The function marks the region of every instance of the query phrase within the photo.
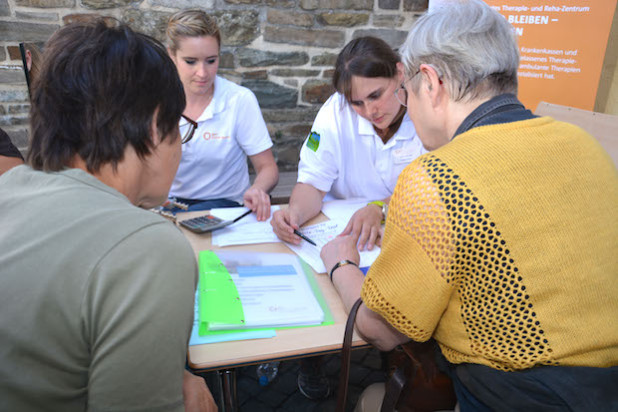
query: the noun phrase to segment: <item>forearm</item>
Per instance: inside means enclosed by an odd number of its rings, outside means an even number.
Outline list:
[[[325,193],[320,191],[311,185],[303,183],[297,183],[294,187],[290,198],[289,209],[295,213],[298,218],[298,224],[301,225],[303,224],[320,213],[322,207],[322,203]]]
[[[410,339],[396,330],[378,314],[372,311],[363,304],[359,309],[356,320],[356,330],[365,340],[382,351],[387,351],[391,350],[399,344],[409,341]],[[336,269],[333,275],[333,283],[345,307],[348,312],[360,296],[363,282],[365,278],[362,272],[356,267],[352,265],[346,265]],[[327,267],[327,272],[331,269]]]
[[[268,165],[263,167],[257,172],[256,177],[252,185],[252,186],[262,190],[267,193],[270,193],[275,186],[277,185],[279,177],[277,165],[273,163],[272,165]]]
[[[271,150],[269,149],[257,154],[248,156],[256,172],[256,177],[253,183],[252,187],[263,191],[268,194],[277,184],[279,178],[278,169]]]

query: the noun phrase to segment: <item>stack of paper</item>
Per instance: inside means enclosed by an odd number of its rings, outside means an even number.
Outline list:
[[[270,222],[273,213],[281,208],[278,206],[271,206],[271,218],[263,222],[258,222],[254,213],[229,226],[212,232],[212,244],[220,247],[234,245],[265,243],[276,243],[280,241],[273,231]],[[210,213],[225,220],[235,218],[250,209],[243,207],[238,208],[228,208],[212,209]]]
[[[199,296],[199,326],[200,334],[210,331],[255,328],[266,328],[321,324],[324,320],[324,313],[314,294],[297,257],[289,254],[238,252],[222,252],[202,251],[199,257],[200,275]]]

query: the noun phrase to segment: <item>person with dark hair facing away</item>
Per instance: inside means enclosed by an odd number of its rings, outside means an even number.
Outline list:
[[[405,108],[401,103],[405,98],[405,93],[396,94],[403,79],[403,67],[398,54],[383,40],[373,37],[361,37],[351,41],[341,50],[336,61],[333,84],[336,91],[321,108],[316,117],[311,132],[301,150],[298,171],[298,182],[293,189],[288,208],[274,213],[271,223],[277,236],[287,242],[297,244],[302,240],[293,231],[320,212],[324,200],[359,198],[366,199],[368,204],[353,215],[343,233],[353,233],[360,237],[359,248],[371,249],[380,242],[379,236],[381,225],[385,217],[388,203],[398,177],[403,168],[418,156],[425,152],[412,122],[405,114]],[[327,397],[330,391],[327,378],[321,371],[319,357],[301,361],[301,370],[298,380],[299,389],[307,397],[317,399]]]
[[[46,46],[43,65],[33,87],[31,110],[31,138],[26,165],[17,166],[0,177],[0,268],[0,338],[0,410],[28,411],[33,410],[79,411],[92,410],[147,410],[152,411],[217,410],[203,379],[185,371],[187,347],[192,324],[197,271],[194,252],[182,234],[171,222],[147,210],[165,201],[181,157],[181,143],[190,140],[192,131],[181,137],[177,125],[185,106],[184,92],[173,63],[160,42],[114,22],[95,20],[67,25],[53,34]]]
[[[431,152],[419,157],[401,173],[393,194],[380,254],[365,277],[355,264],[340,265],[343,260],[359,263],[354,236],[340,236],[322,247],[321,257],[346,308],[351,308],[362,295],[355,326],[363,338],[384,351],[409,341],[425,342],[433,337],[441,349],[437,359],[451,377],[461,411],[616,411],[618,407],[618,257],[618,173],[610,156],[594,138],[579,127],[547,117],[536,117],[517,100],[519,55],[516,33],[506,19],[482,0],[458,0],[434,9],[417,20],[401,50],[406,76],[402,86],[407,92],[407,108],[423,143]]]

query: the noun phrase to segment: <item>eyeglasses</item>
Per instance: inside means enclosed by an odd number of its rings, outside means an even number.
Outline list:
[[[421,72],[421,67],[410,77],[402,82],[400,86],[396,89],[394,93],[399,103],[405,107],[407,107],[407,95],[408,97],[407,91],[405,88],[405,82],[410,81],[415,77]],[[443,83],[442,79],[442,75],[441,75],[439,70],[432,64],[425,64],[428,66],[432,67],[436,72],[438,76],[439,82],[441,84]],[[405,96],[404,101],[402,101],[401,95],[400,91],[403,91]]]
[[[195,121],[184,115],[180,116],[185,119],[188,122],[189,126],[183,136],[180,143],[184,144],[190,141],[192,138],[198,125]]]
[[[402,106],[407,107],[407,98],[408,96],[407,91],[405,88],[404,82],[402,82],[398,88],[394,91],[394,94],[397,100]],[[404,98],[400,97],[402,93],[400,92],[403,92]]]
[[[394,92],[395,97],[402,106],[407,107],[407,99],[408,95],[407,91],[405,87],[405,82],[408,81],[412,80],[419,72],[420,74],[420,68],[415,74],[406,80],[403,81],[400,85]],[[401,97],[402,93],[400,92],[403,92],[403,98]]]

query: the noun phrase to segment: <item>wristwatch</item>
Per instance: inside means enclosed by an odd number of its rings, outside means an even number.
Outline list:
[[[376,205],[380,207],[382,211],[383,217],[382,222],[380,223],[384,224],[386,220],[387,216],[388,208],[388,204],[383,201],[377,200],[379,201],[373,201],[368,203],[367,205]]]

